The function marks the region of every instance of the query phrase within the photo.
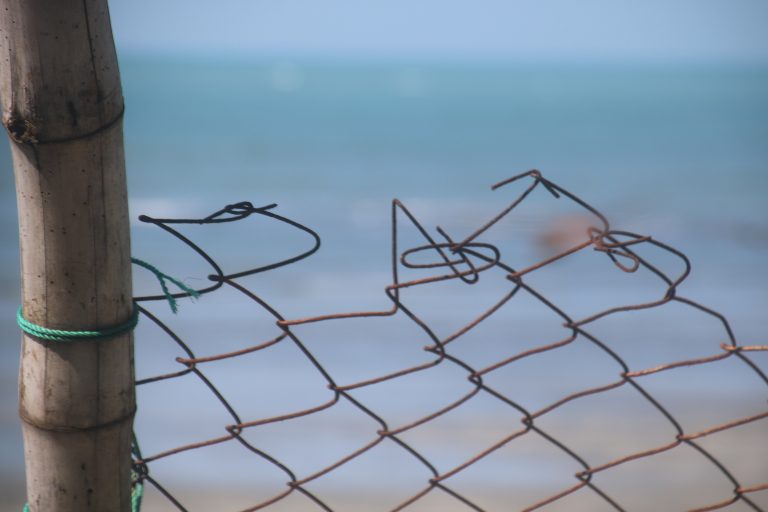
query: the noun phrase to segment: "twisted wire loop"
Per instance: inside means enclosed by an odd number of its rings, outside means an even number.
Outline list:
[[[231,419],[218,436],[143,455],[134,450],[134,479],[141,485],[151,485],[178,510],[187,510],[182,498],[174,495],[150,472],[155,461],[230,441],[243,446],[243,457],[258,457],[288,479],[286,487],[263,501],[249,505],[248,511],[267,509],[295,494],[306,498],[303,510],[333,510],[324,496],[311,485],[388,441],[424,468],[427,476],[414,494],[404,497],[391,511],[405,510],[435,492],[467,510],[485,510],[462,491],[455,477],[471,466],[480,465],[494,452],[523,438],[537,438],[580,467],[571,484],[523,508],[527,511],[542,509],[583,489],[612,510],[628,510],[603,484],[602,475],[614,469],[688,445],[698,455],[697,463],[719,473],[732,490],[715,503],[699,504],[692,495],[689,510],[720,510],[738,502],[746,509],[761,510],[759,495],[764,505],[768,482],[745,485],[725,463],[708,450],[700,440],[756,422],[768,428],[768,410],[760,410],[696,432],[686,432],[672,410],[643,385],[644,377],[685,367],[704,366],[731,358],[768,388],[768,377],[754,356],[768,350],[765,344],[740,345],[724,315],[678,293],[678,288],[690,273],[690,262],[682,252],[651,237],[611,228],[606,217],[586,202],[533,170],[493,185],[492,190],[509,189],[512,183],[530,179],[526,187],[504,208],[463,239],[454,239],[440,226],[433,236],[400,200],[391,202],[391,281],[384,290],[391,307],[380,310],[336,313],[290,319],[283,316],[274,305],[247,286],[241,278],[284,267],[311,256],[320,246],[320,236],[309,227],[276,213],[276,204],[256,207],[246,201],[229,205],[205,217],[194,219],[162,219],[143,216],[139,219],[160,228],[183,243],[210,267],[209,285],[175,294],[174,298],[211,294],[225,286],[273,318],[280,332],[246,348],[198,357],[186,342],[143,303],[167,299],[164,295],[137,297],[138,310],[186,354],[176,359],[179,371],[142,378],[136,385],[143,386],[165,380],[193,377],[203,383]],[[431,357],[414,365],[405,360],[398,370],[354,382],[338,383],[296,329],[307,324],[391,316],[402,314],[431,341],[423,350]],[[324,401],[274,417],[244,418],[205,372],[206,364],[260,352],[281,344],[293,345],[326,384],[329,394]],[[675,433],[666,443],[623,454],[612,460],[594,462],[575,445],[547,427],[542,419],[567,404],[620,388],[626,388],[646,403]],[[591,329],[597,321],[621,313],[662,307],[672,302],[716,320],[725,341],[709,355],[674,361],[648,368],[634,368]],[[660,283],[660,296],[647,302],[617,305],[577,319],[531,284],[528,277],[555,262],[588,249],[603,253],[621,272],[647,271]],[[571,202],[597,220],[586,232],[584,241],[526,268],[517,269],[505,260],[499,246],[482,238],[535,192],[540,187],[557,199]],[[351,407],[377,425],[366,442],[311,474],[300,474],[270,452],[270,447],[255,444],[257,436],[244,436],[264,426],[287,422],[341,406]],[[553,352],[578,341],[591,345],[611,361],[616,370],[613,381],[573,392],[535,410],[522,406],[525,390],[506,393],[490,384],[487,377],[515,362]],[[306,249],[296,255],[267,265],[233,271],[226,269],[180,230],[183,225],[211,225],[244,221],[255,216],[265,217],[308,235]],[[567,334],[562,339],[514,353],[498,355],[493,362],[477,368],[461,358],[453,348],[463,336],[494,315],[504,315],[502,308],[518,295],[526,295],[553,313]],[[407,434],[475,401],[482,395],[521,416],[519,425],[507,425],[504,437],[490,441],[484,449],[452,467],[441,470]],[[391,425],[383,415],[351,392],[445,365],[463,372],[472,389],[438,409],[426,411],[407,424]],[[486,310],[448,336],[439,336],[428,320],[416,313],[403,297],[402,290],[456,280],[472,286],[494,269],[509,278],[509,290]],[[645,248],[657,249],[680,262],[681,273],[672,276],[642,254]],[[398,228],[403,221],[414,227],[425,242],[420,246],[399,247]],[[427,277],[401,280],[401,270],[431,270]],[[511,475],[504,485],[512,488],[516,483]],[[543,383],[530,382],[529,390]],[[573,361],[580,366],[589,362]]]

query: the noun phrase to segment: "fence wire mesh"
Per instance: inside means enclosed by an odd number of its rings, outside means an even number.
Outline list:
[[[384,288],[389,308],[288,319],[248,278],[281,269],[315,254],[321,239],[311,228],[276,213],[275,204],[259,207],[243,201],[197,219],[139,218],[178,239],[210,268],[209,283],[198,290],[202,297],[229,289],[247,303],[245,317],[220,320],[245,323],[266,314],[274,328],[250,334],[256,342],[223,343],[215,327],[200,351],[172,318],[158,314],[164,295],[136,297],[143,318],[181,353],[169,371],[138,377],[139,397],[163,383],[196,378],[206,391],[186,399],[200,403],[200,417],[223,411],[228,419],[216,435],[191,439],[169,417],[168,444],[134,453],[134,469],[140,484],[156,489],[158,498],[171,508],[191,511],[197,504],[174,492],[154,471],[170,459],[226,445],[274,475],[274,486],[253,480],[253,501],[237,507],[250,511],[290,506],[290,510],[348,510],[322,482],[345,481],[350,488],[379,490],[364,498],[367,510],[577,510],[576,495],[586,510],[666,509],[673,510],[765,510],[768,505],[768,466],[760,445],[768,432],[766,345],[738,342],[725,316],[679,293],[692,267],[681,251],[649,236],[613,229],[606,217],[582,199],[532,170],[492,186],[515,194],[513,200],[464,238],[454,238],[442,227],[430,233],[402,202],[394,199],[391,210],[391,282]],[[237,224],[257,217],[270,219],[289,230],[299,229],[312,243],[294,256],[253,268],[229,269],[183,231],[187,226]],[[542,193],[568,203],[583,214],[565,232],[542,234],[557,250],[524,267],[513,266],[516,240],[506,230],[523,204]],[[582,280],[561,262],[577,258],[606,269],[618,284],[606,307],[589,311],[594,302],[579,299],[614,285]],[[214,367],[245,359],[254,366],[254,380],[242,384],[236,401],[219,383]],[[257,358],[282,349],[279,365],[290,359],[312,375],[299,387],[286,365],[284,378],[259,378]],[[450,325],[439,325],[431,312],[485,281],[493,283],[493,291],[468,298],[467,318],[449,309]],[[661,343],[652,341],[667,324],[642,314],[666,309],[680,321]],[[673,499],[665,494],[685,477],[693,482]],[[387,454],[355,469],[355,464],[387,445]],[[331,445],[317,424],[350,442]],[[728,396],[716,392],[729,387],[734,379],[745,384]],[[455,430],[444,426],[446,418],[464,413]],[[383,351],[405,346],[391,365]],[[633,287],[649,292],[642,301],[631,301]],[[327,344],[336,344],[344,357],[328,357]],[[480,469],[479,487],[462,476]],[[298,454],[268,444],[278,437]],[[685,396],[668,392],[675,385],[694,390]],[[746,407],[728,407],[744,397],[752,398]],[[695,345],[675,337],[687,335],[702,341]],[[211,475],[223,470],[208,464],[203,470]],[[382,333],[395,318],[401,327]],[[319,341],[326,325],[334,334]],[[726,378],[713,370],[728,365]],[[247,481],[250,469],[236,469]],[[334,424],[333,410],[344,411]],[[140,399],[138,421],[145,413]],[[386,341],[367,344],[366,337]],[[559,300],[565,289],[571,300]],[[522,315],[514,309],[525,301]]]

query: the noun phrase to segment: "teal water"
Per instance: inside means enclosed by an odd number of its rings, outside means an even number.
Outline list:
[[[736,176],[765,185],[766,133],[768,70],[762,68],[643,66],[454,65],[421,63],[231,62],[211,63],[151,61],[125,58],[122,65],[128,110],[126,125],[132,188],[140,195],[149,188],[212,169],[219,169],[222,189],[228,191],[231,180],[260,192],[317,193],[324,190],[387,197],[404,192],[400,180],[442,196],[459,194],[468,184],[487,181],[535,166],[586,188],[609,177],[597,193],[604,195],[647,180],[644,175],[658,176],[671,186],[695,178],[703,187],[730,182]],[[736,185],[726,192],[745,192],[752,188]],[[712,178],[719,172],[732,178]]]
[[[649,234],[684,250],[694,261],[694,272],[685,291],[732,318],[737,336],[747,343],[764,342],[763,312],[768,304],[768,275],[764,268],[768,244],[768,67],[714,65],[548,64],[285,60],[278,59],[201,61],[124,56],[121,65],[126,103],[125,131],[131,215],[203,216],[231,202],[280,203],[280,212],[317,230],[325,240],[322,250],[311,259],[253,284],[291,317],[385,305],[381,291],[388,282],[388,202],[395,196],[405,201],[428,226],[445,225],[458,237],[468,233],[512,197],[487,189],[493,183],[533,167],[601,209],[617,226]],[[15,403],[18,345],[13,317],[18,301],[18,261],[11,171],[6,143],[0,144],[0,304],[7,313],[0,323],[0,422],[1,474],[20,474],[23,466]],[[260,225],[252,232],[207,232],[196,235],[204,245],[215,245],[233,266],[268,262],[303,247],[304,240]],[[201,278],[189,259],[174,252],[164,238],[134,221],[134,254],[163,268],[174,268],[192,285]],[[552,204],[541,200],[522,213],[522,226],[499,234],[511,257],[532,262],[537,256],[534,233],[552,221]],[[210,320],[251,315],[242,305],[222,299],[204,311],[183,303],[182,311],[194,311],[188,329],[217,337]],[[634,291],[605,283],[588,295],[565,289],[562,299],[588,311],[601,303],[600,295],[631,302]],[[173,352],[143,341],[137,345],[137,370],[142,377],[163,364],[155,362],[156,350],[172,365]],[[174,436],[151,422],[150,412],[163,410],[164,402],[145,395],[147,445],[160,445]],[[673,340],[663,348],[670,359],[683,355],[690,345]],[[677,341],[689,331],[666,318],[666,337]],[[182,422],[198,413],[193,405],[180,405],[171,422]],[[330,363],[356,353],[340,346],[326,353]],[[253,391],[231,384],[234,399],[246,401]],[[153,280],[137,275],[137,288],[151,290]],[[191,482],[197,477],[185,467],[170,468]],[[680,386],[722,386],[720,378]],[[499,293],[505,282],[489,282],[487,294]],[[442,319],[439,309],[426,300],[426,313]],[[263,407],[279,409],[279,398],[264,398]],[[330,436],[326,445],[337,448],[343,440]],[[256,325],[268,330],[268,320],[252,318]],[[319,339],[333,339],[338,333],[318,332]],[[216,352],[203,342],[198,347],[203,354]],[[228,376],[246,379],[247,368]],[[249,335],[233,327],[234,335]],[[301,381],[294,392],[301,397]]]

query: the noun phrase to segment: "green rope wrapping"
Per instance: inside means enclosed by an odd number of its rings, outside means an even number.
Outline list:
[[[85,340],[92,340],[97,341],[111,338],[132,331],[138,323],[139,315],[139,311],[135,307],[130,318],[124,323],[114,326],[99,329],[87,330],[67,330],[47,328],[28,321],[23,315],[23,310],[20,306],[17,311],[17,322],[20,328],[27,334],[36,338],[49,341],[66,342]]]
[[[111,338],[132,331],[137,325],[139,318],[139,311],[135,306],[130,318],[122,324],[98,329],[74,330],[53,329],[38,325],[26,319],[23,314],[23,308],[19,307],[16,318],[19,326],[25,333],[36,338],[48,341],[65,342],[88,340],[98,341]],[[186,293],[195,298],[199,297],[199,293],[178,280],[162,272],[152,265],[137,258],[131,258],[131,262],[149,270],[157,277],[164,295],[170,306],[173,313],[178,312],[178,306],[176,300],[170,292],[167,285],[166,280],[171,282]]]

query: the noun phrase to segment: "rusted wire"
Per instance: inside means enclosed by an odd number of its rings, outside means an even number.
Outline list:
[[[511,184],[528,178],[530,182],[507,206],[457,243],[441,226],[433,237],[401,201],[391,202],[391,281],[384,289],[392,308],[370,311],[333,313],[292,319],[285,318],[276,307],[241,282],[242,278],[289,265],[312,255],[320,246],[320,237],[311,228],[275,213],[276,204],[256,208],[248,201],[229,205],[201,219],[161,219],[143,216],[139,219],[168,232],[200,257],[210,269],[209,284],[198,290],[199,294],[210,294],[226,286],[272,317],[281,332],[243,349],[198,357],[186,342],[144,305],[139,310],[187,355],[175,359],[183,367],[175,372],[143,378],[136,383],[141,386],[192,375],[199,379],[226,410],[232,422],[222,426],[222,435],[166,449],[133,462],[141,480],[153,486],[178,510],[187,510],[181,497],[172,495],[149,471],[155,461],[216,444],[236,442],[244,447],[243,457],[258,456],[283,473],[289,480],[285,488],[245,510],[252,511],[268,508],[295,493],[303,494],[315,510],[334,510],[309,485],[389,440],[424,467],[429,475],[420,490],[389,510],[404,510],[436,491],[470,510],[485,510],[449,484],[457,474],[482,463],[490,454],[528,435],[544,441],[581,467],[572,484],[522,508],[527,511],[538,510],[586,488],[613,510],[629,510],[597,484],[597,474],[688,445],[700,455],[699,464],[713,466],[731,486],[732,493],[709,505],[691,505],[691,510],[717,510],[738,502],[753,510],[763,510],[753,496],[768,489],[768,482],[744,486],[726,465],[698,441],[750,423],[760,422],[768,428],[768,411],[755,411],[750,416],[734,419],[694,432],[686,432],[673,412],[641,384],[645,377],[686,367],[704,366],[735,357],[742,365],[742,371],[755,373],[768,387],[768,376],[750,354],[768,351],[768,345],[739,345],[725,316],[678,293],[678,289],[690,272],[691,264],[682,252],[649,236],[612,229],[606,217],[582,199],[532,170],[498,183],[491,188],[508,190]],[[430,343],[423,348],[432,359],[414,364],[403,360],[401,369],[353,382],[339,383],[296,331],[296,326],[358,318],[386,317],[402,313],[422,331]],[[243,418],[203,370],[207,364],[261,351],[279,344],[292,344],[326,382],[328,398],[312,406],[276,416]],[[623,387],[645,400],[676,433],[666,443],[641,450],[626,452],[609,461],[589,461],[578,450],[545,427],[541,420],[566,404]],[[594,324],[613,315],[662,307],[673,302],[716,319],[722,328],[723,342],[718,353],[659,364],[649,368],[635,368],[589,329]],[[644,269],[659,281],[661,293],[657,299],[641,303],[617,305],[577,319],[529,283],[529,277],[556,262],[589,249],[603,253],[612,264],[628,274]],[[344,402],[377,424],[366,442],[309,475],[300,475],[268,451],[255,446],[243,435],[262,426],[306,417],[335,407]],[[529,198],[540,185],[556,199],[570,201],[597,220],[586,232],[582,242],[519,270],[510,265],[497,245],[481,239]],[[563,348],[576,342],[592,345],[615,364],[616,372],[600,385],[570,392],[533,411],[523,406],[524,390],[511,397],[485,381],[486,377],[517,362]],[[179,230],[182,225],[211,225],[243,221],[254,216],[266,217],[308,235],[308,248],[294,256],[268,265],[230,272]],[[440,470],[420,449],[402,436],[474,401],[481,394],[520,414],[521,424],[506,427],[506,434],[451,468]],[[557,316],[568,335],[513,354],[500,354],[494,362],[477,369],[451,351],[456,341],[493,316],[504,315],[502,308],[518,295],[526,295]],[[449,403],[400,425],[390,425],[387,419],[350,392],[428,370],[445,364],[462,371],[472,388]],[[449,336],[438,336],[427,320],[413,311],[401,296],[401,290],[457,280],[469,285],[477,284],[484,272],[500,271],[508,278],[510,288],[498,301]],[[679,275],[671,275],[640,254],[643,247],[653,247],[677,258],[683,267]],[[427,242],[416,247],[399,247],[398,220],[402,215]],[[419,270],[436,269],[440,275],[401,281],[400,269]],[[166,299],[162,294],[135,298],[141,303]],[[432,255],[438,259],[426,263],[416,261],[416,256]],[[507,486],[516,485],[511,476]],[[589,361],[573,361],[580,366]],[[530,382],[531,389],[540,383]]]

